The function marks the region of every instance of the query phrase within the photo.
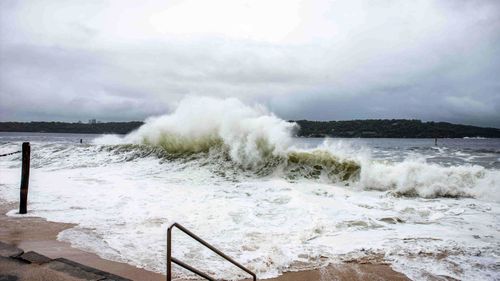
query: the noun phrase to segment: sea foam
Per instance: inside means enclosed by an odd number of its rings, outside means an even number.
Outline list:
[[[349,185],[355,188],[390,191],[398,195],[427,197],[481,197],[499,201],[500,172],[496,170],[491,170],[476,165],[444,166],[427,162],[421,155],[414,155],[400,162],[374,160],[369,150],[350,147],[349,143],[326,139],[321,145],[311,148],[305,148],[295,145],[293,137],[298,128],[297,124],[280,119],[260,105],[249,106],[234,98],[223,99],[207,97],[192,97],[182,100],[172,113],[150,118],[137,130],[123,137],[106,135],[96,139],[93,143],[106,145],[133,144],[160,148],[172,157],[188,158],[207,164],[220,165],[213,170],[237,169],[232,174],[245,174],[249,170],[254,171],[253,176],[264,176],[275,175],[294,180],[301,178],[317,179],[323,182]],[[222,164],[226,160],[235,164]]]
[[[32,141],[29,214],[53,221],[72,223],[79,225],[59,233],[59,239],[108,259],[124,262],[162,273],[165,269],[165,250],[166,228],[173,222],[179,222],[257,273],[259,278],[274,277],[284,272],[324,266],[330,263],[375,257],[386,261],[415,280],[427,280],[431,275],[466,280],[498,280],[499,230],[498,169],[469,164],[432,163],[428,155],[449,156],[453,154],[447,147],[425,147],[412,154],[406,154],[414,149],[387,149],[383,152],[397,157],[379,158],[377,148],[358,145],[352,140],[326,139],[320,141],[293,137],[296,126],[277,117],[260,106],[248,106],[235,99],[204,99],[186,99],[172,113],[147,120],[145,125],[127,136],[102,136],[92,144],[74,142]],[[231,280],[248,277],[240,271],[215,257],[179,232],[174,232],[174,257],[206,271],[216,278]],[[0,158],[0,200],[18,202],[20,154]],[[0,153],[15,151],[20,142],[0,142]],[[496,152],[468,152],[460,149],[460,156],[467,161],[472,157]],[[185,272],[175,267],[175,276],[188,277]]]

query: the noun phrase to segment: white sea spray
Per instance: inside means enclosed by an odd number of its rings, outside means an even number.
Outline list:
[[[293,136],[294,125],[278,118],[259,106],[248,106],[234,99],[207,99],[199,103],[189,99],[181,103],[178,109],[169,114],[148,120],[144,126],[127,136],[101,136],[93,144],[41,141],[32,143],[32,166],[29,201],[30,215],[40,216],[52,221],[74,223],[78,225],[59,234],[59,239],[104,257],[163,273],[165,269],[165,238],[167,226],[173,222],[181,223],[258,273],[259,278],[276,276],[285,271],[323,266],[329,263],[380,255],[396,269],[417,280],[425,280],[430,274],[441,275],[463,280],[495,280],[498,276],[498,260],[500,245],[498,234],[500,227],[499,170],[467,162],[462,164],[431,163],[429,156],[450,157],[456,154],[463,161],[470,161],[484,154],[464,151],[452,152],[446,147],[419,150],[413,153],[397,150],[383,151],[390,157],[382,158],[377,156],[378,151],[348,140],[326,139],[307,146]],[[197,267],[204,269],[217,278],[242,278],[247,277],[176,231],[174,235],[174,256]],[[0,160],[0,200],[18,201],[20,155],[11,155]],[[20,144],[15,142],[0,142],[0,153],[14,151]],[[185,273],[177,269],[175,273],[181,276]]]

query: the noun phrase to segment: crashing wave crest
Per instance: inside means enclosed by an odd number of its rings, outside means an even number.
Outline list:
[[[148,119],[142,127],[124,137],[112,136],[104,136],[96,140],[97,144],[118,144],[118,150],[125,148],[152,151],[162,157],[194,160],[214,165],[217,174],[227,175],[226,171],[232,170],[232,175],[246,174],[262,176],[279,175],[291,180],[305,179],[325,179],[330,182],[354,186],[363,189],[390,191],[396,194],[429,198],[443,196],[462,197],[475,197],[482,196],[499,199],[495,190],[500,184],[500,173],[496,170],[489,170],[479,166],[468,165],[448,167],[427,163],[424,158],[417,157],[400,162],[389,162],[373,160],[368,153],[333,146],[327,142],[320,147],[312,149],[295,148],[292,135],[297,128],[296,124],[280,119],[260,106],[247,106],[235,98],[223,99],[200,97],[183,99],[173,113]]]

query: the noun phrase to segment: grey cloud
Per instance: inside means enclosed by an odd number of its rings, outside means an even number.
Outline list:
[[[279,116],[288,119],[414,118],[500,127],[500,82],[497,77],[500,66],[500,3],[495,1],[415,1],[408,4],[385,0],[376,6],[370,1],[338,2],[303,10],[313,12],[303,15],[303,23],[291,37],[290,41],[274,41],[207,34],[188,34],[184,36],[158,33],[139,27],[148,23],[137,21],[140,7],[128,1],[103,2],[13,1],[1,1],[0,35],[0,120],[85,120],[91,118],[106,120],[134,120],[167,112],[186,95],[234,96],[251,103],[257,102],[266,105]],[[160,2],[150,1],[144,9],[149,13],[166,7]],[[118,25],[110,16],[120,17],[118,6],[131,18],[121,18]],[[98,18],[100,10],[107,16]]]

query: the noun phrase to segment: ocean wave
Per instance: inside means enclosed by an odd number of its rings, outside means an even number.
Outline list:
[[[237,182],[255,178],[270,177],[283,178],[292,182],[310,180],[331,184],[347,186],[352,189],[385,191],[396,196],[413,196],[426,198],[445,197],[471,197],[499,201],[500,173],[498,169],[463,163],[457,165],[433,163],[432,155],[414,150],[404,158],[383,160],[372,157],[369,148],[355,147],[348,141],[327,139],[320,145],[310,148],[298,145],[293,136],[296,125],[280,119],[260,107],[250,107],[234,99],[208,99],[186,100],[171,114],[150,119],[138,130],[123,137],[108,135],[96,139],[93,144],[33,143],[32,167],[54,170],[93,167],[104,167],[112,163],[136,161],[150,157],[160,160],[160,164],[175,161],[180,164],[178,169],[204,168],[225,180]],[[20,154],[3,158],[3,165],[10,167],[19,166]],[[2,151],[11,151],[13,146],[7,142],[0,147]]]
[[[235,99],[196,98],[183,100],[173,113],[148,119],[142,127],[124,137],[112,136],[104,136],[95,140],[96,144],[109,144],[114,145],[113,151],[134,150],[137,157],[153,154],[169,160],[197,161],[202,166],[209,165],[216,174],[230,177],[237,180],[238,176],[279,176],[290,180],[307,179],[314,179],[326,182],[352,186],[359,189],[388,191],[396,195],[427,197],[485,197],[499,200],[496,190],[500,184],[500,172],[475,165],[443,166],[427,162],[425,157],[416,154],[400,162],[373,160],[369,151],[357,149],[328,140],[318,147],[310,149],[299,148],[294,145],[293,135],[298,125],[280,119],[260,106],[248,106]]]
[[[500,172],[496,170],[490,170],[477,165],[465,165],[444,167],[438,164],[429,163],[422,157],[412,157],[400,162],[372,161],[362,166],[359,185],[366,189],[389,191],[396,195],[415,196],[428,198],[441,197],[478,197],[487,198],[496,201],[500,201],[497,190],[500,185]]]

